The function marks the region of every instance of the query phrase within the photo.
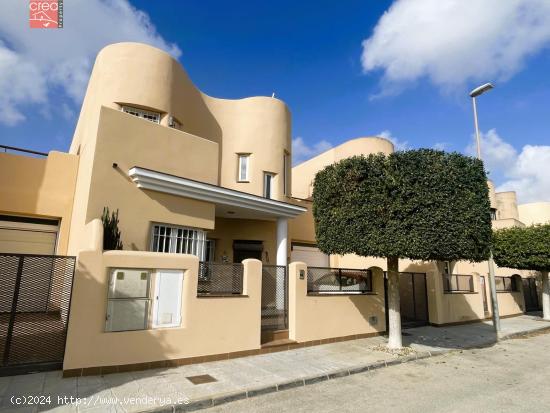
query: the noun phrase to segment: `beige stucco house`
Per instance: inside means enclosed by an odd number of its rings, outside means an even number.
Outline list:
[[[136,42],[108,45],[96,58],[69,153],[29,154],[0,153],[0,264],[6,271],[9,287],[4,293],[9,326],[22,324],[21,297],[43,297],[40,305],[25,313],[42,337],[59,337],[50,343],[17,335],[17,328],[6,329],[7,367],[33,361],[61,363],[66,375],[94,374],[175,365],[240,356],[385,333],[384,260],[352,256],[326,256],[316,249],[311,205],[312,183],[315,173],[327,165],[353,155],[394,151],[391,141],[376,137],[356,138],[299,165],[291,167],[291,115],[285,103],[269,96],[231,100],[209,97],[195,87],[179,63],[163,51]],[[426,323],[437,325],[476,321],[489,317],[487,264],[417,262],[402,260],[401,298],[404,320],[411,325]],[[516,315],[535,307],[534,274],[500,267],[497,272],[501,316]],[[550,220],[549,204],[518,206],[513,192],[497,193],[489,182],[495,228]],[[105,207],[118,211],[123,251],[103,251],[103,229],[100,218]],[[13,356],[16,347],[34,355],[32,360]],[[68,256],[69,265],[60,265],[61,256]],[[41,359],[38,346],[47,350]]]

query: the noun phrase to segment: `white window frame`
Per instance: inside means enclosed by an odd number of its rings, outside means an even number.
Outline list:
[[[275,174],[267,172],[264,172],[264,181],[263,196],[268,199],[273,199],[273,186],[275,175]],[[267,184],[269,179],[269,189]]]
[[[155,252],[190,254],[198,256],[200,261],[204,261],[206,250],[206,232],[199,229],[180,226],[153,223],[151,231],[151,240],[150,251]]]
[[[250,154],[238,154],[238,162],[237,181],[240,182],[249,182],[250,160]],[[244,167],[244,177],[242,173],[242,171],[243,173],[243,160],[246,160]]]
[[[125,113],[138,117],[156,124],[160,124],[160,120],[161,114],[158,112],[150,111],[131,106],[123,105],[120,109]]]
[[[206,239],[205,253],[205,256],[204,261],[207,262],[214,262],[216,241],[215,239]],[[208,260],[206,259],[206,255],[208,255]],[[207,251],[208,254],[206,254]]]

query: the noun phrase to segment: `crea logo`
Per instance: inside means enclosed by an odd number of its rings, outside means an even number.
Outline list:
[[[63,28],[63,0],[29,0],[29,18],[30,28],[40,28],[42,29]]]

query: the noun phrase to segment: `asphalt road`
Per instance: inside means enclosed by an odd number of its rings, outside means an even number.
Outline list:
[[[365,373],[235,402],[204,410],[209,413],[218,412],[405,412],[459,412],[463,413],[486,412],[550,412],[550,334],[541,334],[519,339],[509,340],[488,348],[461,351]]]

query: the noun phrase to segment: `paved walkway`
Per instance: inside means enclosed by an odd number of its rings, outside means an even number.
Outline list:
[[[489,346],[495,342],[491,322],[479,323],[445,328],[425,327],[404,330],[404,344],[411,347],[401,355],[388,353],[384,347],[386,338],[377,337],[302,348],[294,350],[173,368],[98,376],[62,379],[60,371],[0,378],[0,412],[11,411],[105,411],[128,412],[156,410],[160,411],[187,410],[194,410],[231,401],[305,385],[404,362],[432,356],[444,352],[465,348]],[[550,323],[543,321],[537,316],[526,315],[502,320],[503,335],[507,337],[550,327]],[[203,384],[193,384],[187,377],[207,374],[217,381]],[[33,400],[44,403],[40,406],[14,405],[29,400],[22,397],[32,395],[45,396]]]

